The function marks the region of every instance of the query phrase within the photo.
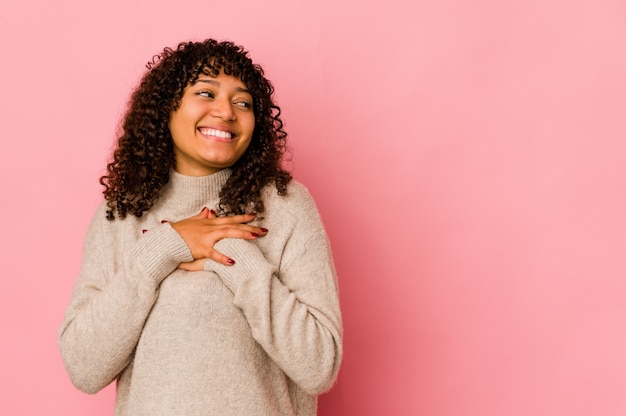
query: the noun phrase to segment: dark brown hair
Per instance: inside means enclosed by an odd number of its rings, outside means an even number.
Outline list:
[[[180,104],[185,88],[196,81],[201,74],[217,77],[220,72],[240,79],[252,94],[255,119],[255,128],[249,148],[232,167],[232,174],[220,192],[219,212],[224,214],[265,211],[260,191],[267,185],[273,183],[279,195],[284,195],[291,176],[281,165],[283,156],[286,152],[286,134],[280,116],[280,108],[274,104],[272,97],[274,89],[259,65],[253,63],[244,49],[230,42],[218,42],[212,38],[202,42],[188,42],[179,44],[176,49],[166,48],[147,65],[148,71],[132,94],[120,131],[112,159],[107,165],[107,174],[99,179],[104,188],[103,193],[107,202],[107,218],[112,221],[117,213],[118,218],[124,218],[129,214],[139,217],[156,203],[169,179],[170,169],[174,167],[173,141],[168,126],[170,115]]]

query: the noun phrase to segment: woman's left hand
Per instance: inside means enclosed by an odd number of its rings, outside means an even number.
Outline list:
[[[184,262],[179,264],[177,268],[180,269],[188,271],[200,271],[204,270],[204,265],[207,260],[207,258],[201,258],[190,262]]]

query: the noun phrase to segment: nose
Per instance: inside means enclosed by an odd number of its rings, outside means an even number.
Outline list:
[[[215,99],[211,104],[210,114],[214,117],[229,121],[235,120],[235,113],[229,100],[225,98],[221,98],[219,99]]]

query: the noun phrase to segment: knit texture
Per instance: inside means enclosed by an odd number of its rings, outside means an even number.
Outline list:
[[[170,180],[157,204],[140,218],[106,221],[104,203],[98,208],[88,229],[84,244],[83,261],[59,335],[59,343],[65,366],[74,385],[84,392],[94,393],[117,380],[116,416],[295,415],[311,416],[316,414],[317,395],[329,389],[336,378],[342,355],[342,327],[336,278],[329,243],[315,204],[304,186],[292,180],[286,196],[278,196],[272,185],[263,190],[263,200],[267,210],[253,224],[267,228],[268,234],[255,240],[225,239],[216,243],[216,249],[236,260],[235,266],[225,266],[208,259],[203,271],[188,272],[176,268],[179,263],[192,260],[191,252],[182,238],[165,220],[172,222],[198,214],[203,207],[216,209],[220,191],[231,172],[226,169],[206,177],[187,177],[172,171]]]

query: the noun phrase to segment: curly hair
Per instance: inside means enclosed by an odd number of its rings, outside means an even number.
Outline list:
[[[280,107],[274,104],[272,97],[274,89],[270,81],[265,78],[263,69],[249,58],[247,51],[231,42],[209,39],[202,42],[181,42],[176,49],[166,48],[146,65],[148,70],[131,96],[127,110],[123,118],[112,160],[107,165],[107,174],[99,179],[104,188],[103,193],[107,202],[107,219],[124,218],[129,214],[139,217],[156,203],[169,179],[170,171],[175,165],[173,140],[168,125],[171,113],[179,107],[186,87],[196,82],[200,75],[216,77],[221,73],[239,78],[252,95],[255,126],[251,141],[246,151],[232,167],[232,174],[220,192],[219,213],[223,215],[251,212],[263,213],[264,209],[261,192],[266,185],[274,183],[279,195],[284,195],[292,176],[282,168],[283,155],[287,152],[286,133],[283,129]]]

